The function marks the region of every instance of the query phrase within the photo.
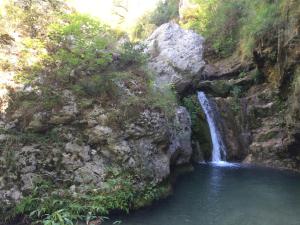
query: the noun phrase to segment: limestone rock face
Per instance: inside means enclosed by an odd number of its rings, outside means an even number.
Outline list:
[[[39,122],[29,122],[30,131],[40,135],[41,130],[44,130],[46,137],[52,140],[41,142],[37,139],[21,142],[16,147],[17,154],[9,156],[8,152],[9,148],[0,149],[0,202],[12,202],[19,201],[23,194],[33,189],[37,181],[43,179],[51,180],[55,183],[63,183],[84,190],[90,186],[101,187],[106,178],[110,168],[115,168],[121,171],[132,170],[139,181],[139,185],[143,186],[149,180],[157,184],[163,181],[170,175],[170,166],[189,162],[192,154],[191,144],[191,123],[189,115],[185,108],[181,107],[177,109],[174,121],[175,126],[170,126],[168,121],[161,112],[146,110],[141,113],[136,120],[125,124],[123,129],[113,127],[106,119],[112,115],[98,104],[93,107],[76,113],[71,109],[72,120],[61,121],[59,125],[50,124],[47,119],[43,119],[38,115],[33,118]],[[0,142],[8,143],[12,137],[3,133],[0,137]],[[48,137],[50,129],[58,136]],[[64,111],[59,110],[59,116]],[[72,105],[76,104],[75,98]]]
[[[76,104],[75,98],[71,91],[67,90],[64,90],[63,93],[63,99],[65,103],[63,107],[58,112],[54,112],[50,119],[49,123],[53,125],[66,124],[70,122],[75,119],[75,118],[78,113],[77,102]]]
[[[191,121],[189,113],[186,108],[182,107],[178,107],[176,110],[175,126],[174,133],[169,150],[169,153],[171,157],[172,162],[176,164],[180,164],[189,163],[190,160],[193,152],[191,145]]]
[[[205,63],[203,59],[203,44],[204,40],[201,36],[190,30],[183,30],[177,23],[172,22],[161,25],[145,42],[147,47],[146,52],[150,54],[151,59],[148,65],[157,75],[156,80],[156,84],[159,86],[163,86],[169,84],[174,84],[196,75],[204,68]]]
[[[59,104],[52,108],[39,108],[31,114],[26,114],[19,105],[12,109],[11,116],[0,122],[1,133],[0,131],[0,203],[19,201],[21,197],[33,189],[38,181],[44,179],[67,189],[85,190],[92,187],[101,188],[110,175],[112,169],[120,172],[133,174],[137,185],[142,188],[151,182],[151,185],[158,185],[170,176],[172,166],[189,163],[192,154],[191,141],[191,119],[185,107],[170,109],[175,115],[168,117],[156,107],[144,107],[140,109],[133,115],[129,114],[123,119],[124,115],[117,101],[109,105],[111,99],[90,97],[91,99],[76,94],[66,88],[62,90],[57,90],[56,94],[60,95]],[[156,76],[157,88],[174,83],[176,79],[182,80],[186,77],[198,74],[203,69],[202,50],[203,38],[191,31],[182,30],[176,23],[168,23],[159,28],[147,41],[148,45],[147,51],[152,54],[149,65]],[[144,81],[137,76],[133,83],[143,87]],[[134,94],[131,89],[127,92],[120,88],[120,92],[128,97]],[[11,154],[10,149],[14,149],[15,154]],[[85,104],[90,100],[91,104]]]

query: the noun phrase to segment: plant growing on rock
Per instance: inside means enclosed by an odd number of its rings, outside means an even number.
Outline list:
[[[23,198],[17,206],[6,213],[4,217],[7,221],[18,216],[25,216],[35,224],[54,225],[54,224],[67,225],[75,224],[76,221],[89,221],[101,217],[104,219],[108,217],[103,217],[113,210],[119,210],[127,212],[136,204],[141,207],[141,198],[148,202],[157,199],[161,194],[163,189],[158,188],[154,186],[147,186],[143,191],[135,189],[133,177],[129,174],[123,173],[113,173],[111,177],[103,184],[103,188],[99,189],[88,188],[86,192],[79,192],[73,193],[66,189],[58,189],[53,183],[42,180],[36,183],[36,187],[31,194]]]

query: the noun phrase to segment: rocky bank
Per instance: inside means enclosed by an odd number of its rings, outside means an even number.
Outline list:
[[[158,186],[169,178],[172,172],[171,168],[191,162],[192,157],[198,161],[205,157],[208,161],[210,145],[209,134],[203,113],[198,103],[194,103],[202,125],[196,129],[201,135],[192,135],[192,122],[186,107],[180,106],[170,110],[173,114],[171,121],[160,110],[146,109],[136,114],[134,109],[128,114],[130,121],[122,114],[123,108],[90,99],[80,99],[69,90],[60,90],[62,101],[61,107],[32,113],[23,110],[25,105],[12,103],[8,95],[2,96],[1,108],[8,104],[8,109],[1,114],[0,129],[0,203],[8,205],[17,202],[34,189],[36,180],[46,179],[73,192],[83,192],[92,187],[100,188],[112,168],[121,171],[129,171],[133,174],[138,188],[145,187],[149,182]],[[226,59],[215,61],[210,57],[203,59],[204,49],[204,38],[191,31],[181,29],[174,21],[160,26],[146,41],[146,53],[150,55],[147,68],[153,72],[156,91],[163,90],[165,86],[172,85],[181,103],[184,98],[195,96],[197,91],[205,91],[215,103],[221,117],[219,124],[228,149],[228,160],[261,164],[279,168],[300,169],[299,127],[297,123],[289,124],[286,118],[289,113],[289,90],[283,81],[272,83],[270,79],[273,72],[295,74],[299,65],[299,29],[292,24],[290,28],[297,31],[288,34],[282,46],[267,45],[256,50],[253,60],[242,61],[237,55]],[[35,90],[28,88],[5,85],[1,88],[9,94],[22,94],[25,100],[31,96]],[[282,64],[272,61],[270,53],[280,51],[276,47],[285,49],[286,62]],[[131,95],[137,91],[133,88],[141,81],[138,78],[131,80],[131,86],[123,84],[125,95]],[[194,113],[190,111],[192,118]]]

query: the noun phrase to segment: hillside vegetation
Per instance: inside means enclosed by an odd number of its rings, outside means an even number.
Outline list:
[[[287,23],[286,19],[288,16],[299,15],[299,3],[295,0],[255,0],[251,1],[245,0],[230,0],[226,1],[212,0],[194,0],[193,2],[198,6],[194,8],[186,11],[182,23],[184,27],[193,29],[203,35],[214,51],[221,56],[225,57],[237,50],[241,52],[242,56],[250,58],[255,47],[265,44],[266,39],[276,39],[281,35],[281,31]]]
[[[111,28],[97,19],[87,15],[81,14],[70,8],[63,1],[55,0],[40,1],[36,0],[6,1],[1,9],[0,28],[1,61],[0,66],[1,76],[12,78],[14,86],[1,82],[1,88],[8,91],[8,98],[0,98],[1,114],[6,121],[15,121],[13,126],[8,128],[1,125],[0,133],[4,138],[0,147],[1,195],[15,189],[15,187],[28,188],[25,195],[17,205],[4,204],[0,209],[1,224],[7,224],[21,218],[25,224],[30,223],[49,225],[62,224],[73,224],[78,220],[89,221],[105,215],[114,210],[128,211],[133,208],[142,206],[157,198],[166,190],[153,183],[150,178],[145,178],[146,185],[137,182],[139,175],[150,176],[154,173],[135,172],[131,169],[125,168],[123,159],[123,169],[113,162],[122,160],[111,155],[111,161],[107,162],[110,166],[104,167],[106,175],[104,183],[85,184],[85,189],[74,195],[69,191],[68,182],[62,182],[45,176],[23,179],[19,172],[29,163],[39,173],[44,170],[58,171],[59,177],[63,172],[62,157],[68,157],[64,149],[69,138],[72,137],[71,151],[92,139],[82,134],[86,125],[89,130],[91,126],[83,117],[91,115],[98,116],[105,111],[108,116],[104,116],[105,123],[112,128],[104,128],[115,138],[124,135],[126,126],[137,121],[143,111],[157,112],[159,119],[168,120],[167,124],[159,123],[165,129],[170,129],[176,105],[176,96],[169,86],[158,90],[153,84],[154,76],[146,67],[147,55],[143,52],[144,46],[129,41],[126,34]],[[25,146],[42,148],[39,159],[25,159],[19,164],[19,158]],[[92,161],[88,155],[83,157],[67,159],[75,164],[83,160]],[[92,145],[96,148],[107,145],[107,140],[100,144],[95,140]],[[104,163],[96,158],[94,162],[100,164],[97,169],[100,174]],[[84,124],[74,123],[75,117],[82,120]],[[142,165],[134,169],[147,169],[147,166]],[[27,182],[31,187],[26,187],[21,182]],[[25,153],[24,158],[36,152]],[[74,133],[70,137],[66,136],[68,132]],[[57,158],[46,155],[57,154]],[[37,161],[41,162],[40,166],[36,166]],[[83,148],[78,152],[83,155]],[[77,166],[67,163],[70,167]],[[95,135],[101,135],[98,130]],[[47,157],[50,161],[45,164]],[[151,128],[152,123],[146,125]],[[86,171],[92,173],[91,168]]]
[[[159,1],[156,8],[139,19],[133,30],[127,31],[116,30],[94,17],[80,13],[66,4],[65,0],[5,0],[0,9],[0,203],[0,225],[15,224],[72,225],[79,221],[103,220],[112,212],[126,212],[146,205],[170,193],[172,169],[192,161],[211,160],[211,138],[205,116],[194,93],[203,89],[219,108],[220,118],[224,118],[226,141],[237,149],[234,159],[241,161],[249,154],[254,162],[270,163],[272,166],[299,170],[300,160],[299,146],[300,94],[299,40],[300,8],[299,0],[190,0],[192,7],[182,11],[179,7],[181,0]],[[158,39],[153,38],[151,51],[142,43],[156,28],[170,21],[174,21],[162,27],[169,32],[160,34]],[[193,44],[187,44],[182,33],[189,33],[188,37],[195,37]],[[191,136],[196,148],[192,157]],[[189,65],[198,69],[191,73]],[[196,32],[186,31],[180,28],[190,29]],[[168,84],[160,87],[159,82]],[[184,50],[181,56],[178,50]],[[177,62],[183,67],[176,67]],[[256,138],[256,145],[251,145]]]

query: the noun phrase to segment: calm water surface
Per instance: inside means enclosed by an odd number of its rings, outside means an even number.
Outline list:
[[[137,211],[128,216],[113,218],[116,220],[121,220],[123,225],[300,225],[300,175],[294,173],[261,168],[240,167],[236,166],[232,167],[222,167],[211,165],[198,165],[193,173],[188,174],[180,178],[175,185],[174,195],[164,200],[155,203],[152,207]]]

